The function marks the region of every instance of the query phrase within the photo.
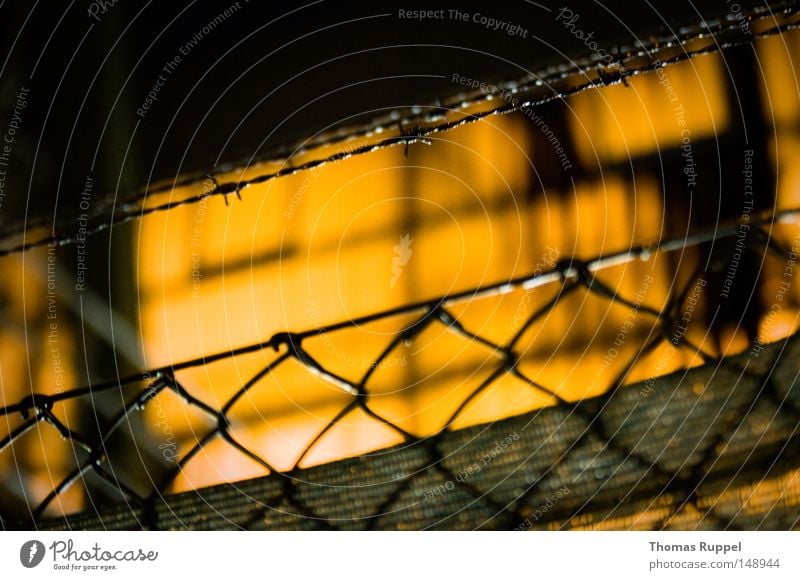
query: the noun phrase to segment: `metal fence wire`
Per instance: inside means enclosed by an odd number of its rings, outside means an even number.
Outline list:
[[[784,241],[800,239],[800,208],[749,216],[745,235],[742,221],[714,226],[688,235],[589,259],[568,258],[541,272],[322,327],[279,333],[262,342],[93,385],[51,394],[34,394],[0,409],[11,430],[0,442],[0,453],[11,452],[18,442],[42,429],[53,429],[70,442],[76,467],[38,503],[27,506],[28,520],[2,519],[3,528],[76,529],[475,529],[641,528],[646,529],[794,529],[800,525],[800,442],[797,431],[800,424],[800,342],[792,337],[767,345],[754,335],[739,354],[728,356],[697,343],[679,326],[697,283],[739,251],[761,265],[759,284],[779,283],[794,275],[798,245]],[[570,308],[567,298],[582,292],[651,319],[647,331],[625,337],[636,348],[602,395],[567,401],[558,388],[540,383],[525,364],[530,329],[560,308]],[[435,433],[417,436],[374,408],[373,377],[398,347],[414,344],[427,329],[437,327],[488,350],[492,360],[488,374],[475,385]],[[347,401],[287,471],[279,469],[237,437],[230,410],[290,360],[348,395]],[[505,87],[530,97],[515,105],[500,103],[455,119],[426,112],[411,125],[384,123],[399,133],[352,151],[309,159],[244,182],[223,182],[193,197],[161,204],[158,187],[130,199],[117,213],[93,216],[92,230],[215,195],[238,194],[249,185],[390,146],[406,146],[439,131],[626,79],[579,66],[577,71],[554,69]],[[150,489],[128,480],[114,465],[114,454],[137,452],[110,448],[119,432],[142,423],[145,411],[167,396],[177,397],[185,407],[209,418],[211,425],[173,466],[145,474]],[[791,2],[782,14],[768,14],[775,25],[742,37],[738,22],[703,23],[719,34],[698,48],[703,33],[691,30],[674,46],[641,46],[618,54],[624,69],[634,74],[795,28],[796,6]],[[406,316],[412,320],[394,333],[356,381],[319,362],[307,345],[318,337]],[[621,292],[602,278],[604,271],[693,252],[698,256],[696,269],[672,286],[665,304],[657,309]],[[329,432],[357,411],[397,433],[404,441],[394,448],[311,468],[300,466]],[[461,319],[459,307],[479,300],[546,287],[557,288],[552,297],[529,313],[509,340],[498,343]],[[170,491],[176,480],[207,446],[221,442],[263,468],[264,477],[176,494]],[[179,372],[270,350],[275,356],[220,405],[212,405],[185,387],[177,377]],[[531,413],[463,429],[453,427],[478,398],[508,376],[548,398],[548,404]],[[630,380],[639,363],[665,345],[698,358],[702,365],[640,383]],[[90,476],[120,496],[116,504],[88,494],[84,513],[52,518],[46,512],[61,495]],[[92,402],[104,393],[115,393],[120,399],[117,415],[75,428],[63,419],[61,408],[72,401]],[[30,242],[4,237],[0,255],[73,240],[68,219],[63,230]],[[380,124],[310,142],[306,153],[362,135],[375,136]],[[459,95],[459,101],[486,105],[486,95]],[[707,292],[702,306],[711,314],[719,306]],[[786,294],[786,310],[800,307],[792,292]]]
[[[439,527],[505,529],[549,526],[568,527],[599,525],[634,527],[792,528],[798,525],[798,450],[800,346],[795,339],[767,345],[754,338],[748,351],[735,356],[721,357],[696,345],[677,329],[691,292],[705,272],[704,263],[672,294],[663,309],[654,309],[614,290],[597,277],[606,269],[672,254],[741,235],[740,223],[584,261],[566,258],[552,269],[524,277],[312,330],[276,334],[268,341],[93,386],[51,395],[35,394],[0,410],[0,416],[19,415],[24,421],[0,442],[3,451],[40,425],[58,430],[84,459],[32,512],[28,526],[86,528],[219,528],[382,529]],[[574,403],[563,399],[554,388],[539,383],[520,365],[525,347],[520,341],[532,325],[566,302],[565,297],[580,290],[653,318],[652,330],[639,337],[636,353],[601,396]],[[399,345],[411,342],[433,324],[490,350],[495,360],[489,375],[472,390],[435,435],[418,438],[371,408],[371,376]],[[269,374],[291,359],[348,394],[350,400],[308,446],[293,468],[283,473],[235,438],[228,412]],[[106,445],[115,433],[168,391],[209,417],[214,424],[163,478],[154,482],[150,494],[139,494],[114,472]],[[304,346],[317,335],[333,333],[383,319],[414,314],[414,321],[395,334],[358,382],[351,381],[318,362]],[[500,345],[463,325],[454,311],[458,304],[523,289],[527,291],[547,284],[560,286],[554,297],[531,313],[509,341]],[[298,465],[328,431],[357,409],[403,436],[401,446],[362,458],[301,470]],[[175,495],[165,493],[178,475],[213,440],[220,440],[263,467],[266,478]],[[196,397],[175,378],[178,371],[271,348],[279,354],[218,408]],[[529,414],[459,431],[451,425],[477,397],[508,374],[551,398],[554,404]],[[71,518],[41,519],[48,504],[91,472],[123,495],[124,501],[115,508],[102,507]],[[749,219],[744,251],[755,254],[769,272],[768,261],[793,270],[797,247],[785,248],[769,234],[776,227],[798,227],[799,209]],[[94,432],[76,432],[59,419],[56,409],[69,400],[95,397],[108,390],[130,393],[115,418]],[[625,384],[636,363],[665,343],[700,356],[704,366],[637,385]]]
[[[213,197],[241,196],[249,187],[392,147],[408,147],[416,143],[431,143],[437,134],[480,121],[488,117],[522,111],[576,95],[590,89],[628,83],[628,79],[702,56],[750,44],[800,27],[800,6],[793,0],[742,10],[740,19],[724,18],[706,20],[663,36],[652,36],[630,45],[618,45],[609,51],[615,58],[613,66],[602,63],[596,54],[567,61],[528,74],[521,78],[496,83],[490,90],[471,89],[428,105],[390,113],[366,123],[326,129],[287,147],[237,163],[225,163],[202,174],[179,176],[172,180],[149,184],[140,192],[126,195],[116,191],[97,202],[88,214],[33,217],[20,224],[7,224],[0,236],[0,257],[54,244],[63,245],[75,244],[81,236],[97,234],[117,225]],[[257,175],[245,177],[245,170],[259,167]],[[187,188],[186,196],[175,196],[176,188]],[[741,18],[749,24],[743,28]]]

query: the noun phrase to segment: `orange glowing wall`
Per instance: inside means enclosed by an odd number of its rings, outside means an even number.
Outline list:
[[[149,365],[160,365],[263,340],[278,331],[306,329],[551,267],[556,260],[574,255],[586,258],[656,239],[662,227],[664,195],[655,179],[630,183],[614,171],[577,184],[574,192],[548,192],[526,199],[537,154],[524,124],[532,122],[521,115],[494,117],[435,137],[433,145],[414,144],[405,158],[402,147],[358,157],[244,190],[243,200],[210,198],[201,203],[143,219],[136,239],[143,330]],[[682,116],[696,138],[724,131],[729,120],[720,59],[712,55],[631,80],[630,87],[614,86],[568,99],[570,130],[582,166],[595,167],[662,148],[679,147],[682,135],[664,78],[683,104]],[[410,345],[398,348],[370,382],[371,405],[380,414],[415,435],[434,433],[498,361],[490,350],[433,326]],[[570,401],[602,392],[640,344],[630,340],[613,360],[604,362],[609,340],[630,317],[629,310],[580,290],[527,331],[520,343],[525,373]],[[232,411],[235,434],[279,469],[290,469],[307,445],[350,398],[292,361],[259,383]],[[527,314],[550,299],[559,288],[548,287],[455,305],[453,311],[467,328],[497,341],[509,340]],[[384,328],[351,329],[303,344],[324,365],[354,380],[409,318],[384,323]],[[302,462],[306,466],[399,443],[399,435],[358,411],[328,433]],[[177,378],[194,393],[216,407],[276,355],[266,351],[177,374]],[[475,399],[454,425],[458,427],[520,413],[554,403],[554,399],[509,376]],[[645,303],[658,309],[665,302],[673,274],[662,256],[606,271],[600,277],[626,297],[642,294]],[[218,444],[194,460],[177,487],[182,488],[257,475],[264,470]],[[632,381],[697,363],[681,352],[664,354],[665,345],[637,366]],[[178,400],[165,409],[176,431],[189,443],[206,426],[201,417],[187,416]],[[405,235],[409,256],[399,272],[391,269]],[[643,314],[632,320],[637,332],[646,333],[655,320]],[[235,179],[258,174],[264,167],[221,178]],[[653,276],[643,289],[643,277]]]
[[[0,279],[0,292],[6,305],[0,331],[0,406],[12,405],[34,392],[54,394],[77,387],[75,332],[69,311],[56,298],[54,290],[56,284],[61,287],[70,283],[62,271],[55,271],[52,249],[44,248],[31,251],[22,256],[11,256],[2,260],[3,275]],[[0,454],[0,476],[23,506],[26,500],[36,506],[74,469],[76,456],[70,444],[50,425],[40,422]],[[77,484],[55,499],[48,513],[71,513],[83,507],[83,490]],[[78,405],[73,401],[54,408],[53,412],[68,428],[77,429],[79,420]],[[19,414],[0,417],[0,441],[25,421]]]
[[[134,238],[140,325],[148,368],[265,340],[278,331],[308,329],[552,267],[557,260],[572,256],[588,258],[659,238],[670,199],[656,178],[631,181],[611,166],[628,158],[681,145],[683,120],[695,139],[724,132],[730,121],[723,64],[718,56],[708,56],[629,80],[630,87],[613,86],[567,99],[569,131],[579,162],[591,177],[575,183],[575,190],[536,192],[531,173],[541,156],[532,142],[530,120],[521,114],[494,117],[436,136],[432,144],[386,149],[245,189],[242,200],[215,197],[140,219]],[[602,393],[642,342],[629,340],[608,358],[609,341],[630,322],[630,336],[645,336],[655,321],[579,289],[525,332],[519,343],[524,373],[569,401]],[[449,333],[442,325],[430,327],[409,345],[401,345],[375,372],[368,385],[374,410],[411,433],[423,435],[435,432],[499,361],[490,349]],[[291,469],[314,438],[350,400],[350,396],[291,360],[261,380],[229,413],[234,435],[280,470]],[[786,82],[800,36],[794,33],[757,43],[774,131],[780,207],[799,206],[800,175],[793,163],[798,144],[798,87]],[[303,346],[324,365],[351,380],[358,380],[391,337],[412,318],[399,318],[308,339]],[[470,330],[498,343],[509,340],[525,319],[560,290],[552,285],[453,305],[451,311]],[[52,360],[29,350],[47,335],[25,341],[23,319],[9,321],[0,331],[0,377],[5,405],[29,393],[28,372],[36,384],[56,384]],[[278,354],[269,349],[177,373],[176,378],[193,394],[216,409]],[[397,432],[357,410],[326,434],[300,464],[305,467],[399,443]],[[23,460],[28,484],[39,498],[66,471],[68,445],[48,426],[40,437],[27,437],[25,447],[0,455],[0,470],[9,474]],[[553,404],[555,399],[508,375],[475,399],[458,418],[455,427],[489,421]],[[598,276],[622,295],[658,309],[666,302],[675,273],[663,255],[606,270]],[[219,440],[193,458],[175,490],[263,475],[263,469]],[[179,457],[212,426],[210,419],[166,391],[148,408],[155,440],[164,439],[163,424],[179,440]],[[25,312],[28,319],[46,319],[45,251],[36,265],[5,259],[8,275],[0,279],[14,312]],[[629,380],[639,380],[699,362],[665,344],[640,361]],[[794,332],[797,312],[787,308],[761,334],[765,342]],[[220,181],[242,180],[279,166],[269,164],[218,177]],[[71,511],[80,506],[80,491],[72,491],[55,510]],[[64,389],[74,385],[73,357],[65,356]],[[168,195],[177,199],[203,191],[206,186],[176,189]],[[702,344],[704,328],[691,328],[690,337]],[[791,245],[790,234],[778,227],[775,233]],[[689,270],[698,257],[690,252],[684,258]],[[680,118],[666,86],[682,106]],[[28,370],[20,360],[37,360]],[[336,147],[314,153],[322,158]]]

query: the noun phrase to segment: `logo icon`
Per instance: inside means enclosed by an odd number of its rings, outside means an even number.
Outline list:
[[[37,540],[29,540],[23,544],[20,550],[20,560],[23,566],[27,568],[33,568],[40,564],[45,555],[45,547],[43,543]]]
[[[409,234],[406,234],[400,238],[400,244],[393,246],[394,255],[392,259],[392,276],[390,282],[390,288],[393,289],[402,273],[404,265],[407,265],[413,253],[411,247],[412,240]]]

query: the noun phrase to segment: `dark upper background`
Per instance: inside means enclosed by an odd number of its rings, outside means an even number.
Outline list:
[[[554,22],[554,15],[528,1],[460,3],[458,8],[517,24],[529,30],[528,38],[513,37],[472,22],[398,20],[398,8],[415,9],[423,3],[322,1],[312,4],[239,0],[240,9],[198,43],[167,78],[153,106],[143,120],[136,114],[165,64],[205,26],[233,2],[139,2],[118,0],[95,19],[87,13],[93,2],[78,0],[71,2],[11,2],[0,7],[4,61],[0,91],[0,133],[5,133],[17,91],[23,86],[30,89],[28,106],[15,142],[0,218],[0,225],[17,222],[26,216],[73,213],[88,172],[95,178],[95,194],[118,191],[128,193],[154,179],[174,176],[178,172],[210,169],[218,162],[242,159],[356,116],[371,116],[370,111],[415,104],[459,91],[448,79],[455,72],[486,80],[518,76],[545,63],[587,53],[586,47]],[[602,47],[633,41],[633,30],[641,37],[683,24],[724,14],[729,8],[719,0],[657,2],[659,12],[647,4],[612,0],[602,5],[582,0],[568,4],[580,17],[578,27],[592,31]],[[451,3],[427,3],[426,9],[451,8]],[[565,4],[541,0],[555,9]]]

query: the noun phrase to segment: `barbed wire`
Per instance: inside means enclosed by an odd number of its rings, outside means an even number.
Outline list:
[[[337,522],[323,516],[301,495],[300,466],[328,432],[340,425],[349,414],[359,411],[398,435],[407,447],[424,450],[424,463],[403,478],[392,478],[394,487],[362,522],[366,528],[383,527],[382,518],[399,510],[397,502],[419,479],[431,475],[452,483],[467,460],[445,444],[453,435],[455,423],[478,397],[507,375],[552,399],[555,409],[567,410],[571,421],[578,421],[582,428],[570,427],[573,438],[534,481],[526,481],[512,501],[500,501],[471,482],[460,482],[460,488],[492,514],[493,525],[508,530],[531,518],[528,500],[543,491],[548,474],[555,474],[584,444],[598,445],[662,485],[661,493],[680,499],[677,511],[666,513],[653,527],[665,527],[687,504],[718,527],[735,527],[735,517],[718,513],[713,505],[704,505],[697,491],[704,482],[704,468],[719,459],[721,446],[749,412],[754,400],[735,396],[715,432],[705,437],[711,441],[699,451],[702,460],[681,475],[686,466],[668,466],[628,444],[601,420],[608,411],[608,404],[622,388],[638,363],[666,342],[760,385],[757,396],[773,401],[781,412],[790,414],[797,429],[798,408],[773,381],[774,366],[757,371],[717,355],[683,335],[676,337],[676,325],[697,278],[705,274],[701,262],[681,288],[673,287],[662,309],[636,302],[601,280],[596,273],[637,261],[647,262],[658,255],[684,251],[741,235],[743,221],[716,225],[683,237],[671,238],[586,260],[571,256],[545,271],[298,332],[280,332],[265,341],[108,381],[52,394],[36,393],[0,410],[0,416],[20,415],[22,422],[0,440],[0,454],[40,426],[52,427],[84,457],[38,504],[30,507],[30,521],[20,526],[39,526],[48,508],[60,495],[92,473],[121,496],[141,527],[162,529],[164,514],[156,509],[180,474],[213,441],[222,440],[232,449],[260,465],[265,473],[280,478],[280,491],[274,499],[295,515],[324,528],[337,528]],[[575,405],[559,394],[559,390],[542,384],[521,365],[529,348],[522,341],[532,326],[546,317],[578,289],[651,317],[654,327],[637,344],[636,353],[614,377],[607,391],[588,405]],[[414,343],[426,329],[438,325],[457,336],[488,349],[493,356],[488,375],[449,413],[442,427],[430,436],[416,436],[372,407],[371,378],[399,346]],[[270,375],[291,360],[348,395],[349,400],[310,441],[288,471],[280,471],[270,460],[241,442],[234,433],[230,410]],[[167,391],[177,396],[183,404],[207,417],[213,426],[198,434],[182,458],[161,475],[149,474],[153,486],[148,494],[136,490],[110,464],[109,441],[120,429]],[[316,359],[304,344],[309,339],[387,319],[412,316],[412,321],[396,332],[358,381],[350,379]],[[528,291],[549,284],[561,284],[556,294],[529,314],[506,342],[497,342],[468,327],[455,312],[456,305],[520,290]],[[178,372],[264,350],[275,350],[275,356],[218,407],[206,403],[176,378]],[[790,225],[800,231],[800,208],[750,216],[745,249],[790,265],[794,254],[771,235],[776,223]],[[115,416],[79,431],[57,416],[56,407],[70,401],[93,397],[114,389],[125,401]],[[251,514],[247,528],[263,524],[265,512],[278,508],[271,503]],[[124,386],[137,389],[126,396]],[[763,348],[757,338],[752,348]]]
[[[443,119],[449,111],[468,108],[497,98],[497,91],[473,90],[440,99],[425,105],[396,110],[363,123],[331,130],[324,129],[315,135],[277,149],[262,156],[255,156],[239,163],[227,163],[221,167],[198,173],[148,188],[144,194],[162,193],[181,187],[199,184],[208,177],[238,171],[255,163],[283,163],[321,148],[369,137],[396,129],[401,124],[411,125],[416,122],[430,123]],[[700,39],[742,29],[739,21],[727,22],[720,19],[683,27],[679,35],[662,36],[652,35],[645,41],[639,41],[634,45],[619,44],[609,51],[615,58],[615,65],[622,65],[636,58],[646,57],[650,58],[666,48],[684,47]],[[591,54],[543,68],[522,78],[509,81],[499,81],[493,85],[500,91],[510,91],[516,94],[525,92],[559,80],[596,73],[600,58],[599,54]],[[788,2],[782,8],[779,4],[770,9],[765,6],[755,6],[750,13],[741,16],[749,21],[775,16],[776,11],[786,17],[797,12]],[[124,200],[135,202],[140,196],[133,196]]]
[[[625,83],[627,79],[702,56],[741,46],[800,27],[800,21],[790,21],[800,10],[800,5],[793,1],[785,4],[777,13],[759,6],[743,17],[752,23],[779,17],[785,21],[761,31],[743,30],[739,24],[721,20],[687,28],[671,39],[655,38],[640,43],[639,48],[617,48],[615,67],[602,67],[590,57],[566,68],[548,69],[515,81],[497,83],[493,92],[478,91],[426,106],[415,107],[407,117],[395,112],[386,120],[342,130],[331,136],[297,145],[292,152],[272,160],[283,165],[278,169],[265,172],[251,178],[220,183],[217,179],[219,173],[242,172],[248,167],[225,166],[224,170],[179,179],[170,183],[153,186],[143,192],[124,199],[113,198],[94,212],[80,228],[65,226],[65,231],[57,232],[55,223],[51,234],[18,243],[9,241],[32,228],[28,222],[20,228],[6,228],[6,233],[0,240],[0,257],[50,245],[70,245],[115,226],[156,213],[199,202],[211,197],[222,196],[226,201],[230,194],[240,197],[245,189],[351,158],[398,146],[406,148],[417,143],[429,144],[434,136],[497,115],[503,115],[565,99],[591,89]],[[341,150],[324,157],[293,164],[291,160],[324,147],[348,141],[360,136],[370,137],[393,131],[397,134],[349,149]],[[199,186],[202,182],[211,185],[206,191],[147,207],[147,198],[182,187]],[[468,110],[482,103],[497,99],[501,95],[506,103],[484,110]],[[706,39],[707,45],[689,50],[685,47]]]

